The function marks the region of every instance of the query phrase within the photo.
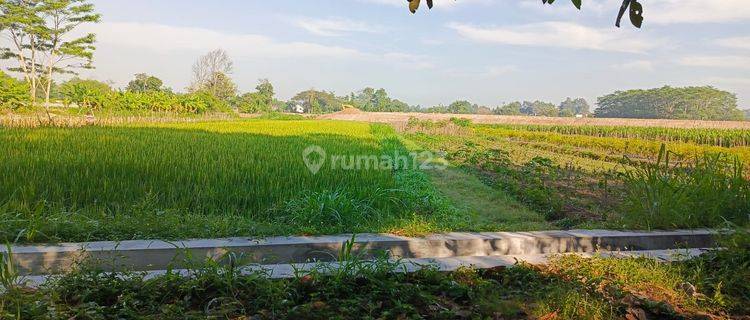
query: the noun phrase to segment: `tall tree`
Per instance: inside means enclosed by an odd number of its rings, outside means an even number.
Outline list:
[[[259,83],[256,87],[257,92],[247,93],[233,99],[232,98],[231,105],[241,112],[250,113],[259,113],[270,112],[274,107],[274,88],[268,79],[260,79]]]
[[[307,113],[326,113],[340,111],[344,108],[340,100],[331,92],[319,91],[312,89],[297,93],[290,101],[290,106],[301,105]]]
[[[155,76],[151,76],[147,74],[143,73],[135,74],[135,79],[130,81],[127,86],[125,90],[132,92],[155,92],[163,90],[163,81]]]
[[[515,101],[517,102],[511,102],[499,107],[494,110],[494,113],[500,115],[522,115],[522,114],[521,110],[522,106],[521,102]]]
[[[595,110],[596,117],[617,118],[697,119],[706,120],[735,120],[742,119],[742,113],[737,107],[737,97],[732,93],[716,89],[712,87],[691,87],[677,88],[666,86],[665,87],[643,90],[618,91],[598,98],[597,104],[599,108]]]
[[[233,72],[233,62],[226,51],[218,49],[208,53],[197,60],[193,67],[193,82],[189,90],[190,92],[205,91],[222,100],[226,101],[236,96],[237,88],[229,75]]]
[[[355,95],[353,92],[346,100],[355,107],[364,111],[375,112],[405,112],[410,109],[407,103],[389,97],[385,89],[377,89],[367,87]]]
[[[560,116],[565,117],[571,117],[577,115],[586,115],[590,113],[590,106],[584,98],[580,98],[572,99],[569,97],[560,104],[559,109]]]
[[[520,109],[521,113],[528,115],[537,116],[544,116],[553,117],[558,116],[559,110],[557,106],[551,103],[540,101],[534,101],[532,102],[528,101],[524,101]]]
[[[7,68],[10,71],[22,73],[24,78],[29,84],[30,95],[29,95],[32,105],[34,104],[37,90],[39,74],[43,67],[39,63],[39,44],[42,40],[40,39],[39,32],[44,24],[44,22],[39,13],[40,1],[28,0],[0,0],[0,31],[7,35],[10,43],[10,47],[4,47],[0,48],[0,58],[5,59],[15,59],[19,66]]]
[[[83,23],[96,23],[100,21],[100,15],[95,13],[93,5],[84,0],[0,0],[0,30],[4,30],[11,42],[11,48],[3,48],[2,58],[17,60],[18,66],[9,70],[22,73],[30,86],[32,102],[35,102],[35,94],[41,85],[45,93],[45,106],[49,108],[49,100],[55,73],[74,73],[76,68],[92,68],[95,35],[72,36],[75,30]]]

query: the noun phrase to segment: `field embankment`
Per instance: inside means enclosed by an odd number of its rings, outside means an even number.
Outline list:
[[[714,121],[692,120],[650,119],[588,118],[554,117],[513,116],[493,115],[455,114],[412,113],[372,112],[343,112],[324,115],[317,118],[322,119],[386,123],[403,123],[408,122],[410,118],[416,118],[421,120],[440,121],[448,120],[452,118],[468,119],[477,124],[513,124],[587,126],[622,126],[645,127],[686,128],[746,129],[750,130],[750,121]]]

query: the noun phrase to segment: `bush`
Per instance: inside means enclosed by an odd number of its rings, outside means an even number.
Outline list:
[[[97,110],[105,109],[104,108],[110,94],[112,93],[112,89],[108,84],[94,80],[85,80],[77,78],[74,78],[60,85],[60,91],[63,97],[64,102],[67,106],[72,103],[82,108]]]
[[[112,90],[107,84],[93,80],[86,80],[74,79],[62,85],[61,90],[67,104],[74,103],[80,107],[100,111],[116,111],[137,112],[141,111],[154,112],[193,113],[220,112],[230,111],[227,103],[218,99],[209,93],[203,91],[187,94],[175,94],[170,92],[160,91],[136,92],[127,91],[123,92]]]
[[[690,165],[670,165],[669,154],[663,145],[657,163],[641,165],[638,169],[623,174],[626,193],[624,205],[626,216],[635,225],[648,228],[713,227],[728,221],[741,225],[747,225],[750,209],[750,182],[743,175],[744,170],[742,162],[721,154],[707,154],[697,159]]]
[[[30,102],[29,90],[30,90],[27,84],[7,75],[6,73],[0,72],[0,109],[17,109],[26,105]]]

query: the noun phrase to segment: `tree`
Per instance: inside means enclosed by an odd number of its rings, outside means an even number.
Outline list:
[[[351,104],[355,107],[361,110],[371,112],[405,112],[409,110],[409,105],[401,101],[389,97],[385,89],[376,89],[368,87],[365,88],[357,94],[352,93],[347,99],[347,102]]]
[[[274,86],[266,79],[260,79],[259,83],[256,87],[257,92],[250,93],[246,93],[232,100],[232,106],[241,112],[250,113],[261,113],[273,111],[275,101],[274,96]]]
[[[469,102],[464,100],[459,100],[461,101],[456,101],[452,103],[447,107],[447,112],[455,114],[473,114],[477,112],[478,106]]]
[[[620,27],[622,17],[623,17],[626,11],[629,11],[630,20],[632,24],[638,28],[641,27],[643,20],[643,6],[636,0],[623,0],[622,4],[620,7],[615,24],[618,27]],[[413,14],[420,8],[421,0],[407,0],[409,9]],[[572,0],[572,2],[576,8],[580,10],[582,6],[582,0]],[[430,10],[433,6],[433,0],[425,0],[426,4]],[[553,4],[556,0],[542,0],[542,4]]]
[[[79,26],[85,23],[96,23],[100,21],[100,15],[94,12],[94,6],[85,0],[0,0],[0,11],[3,15],[0,19],[0,29],[5,29],[11,40],[12,48],[4,48],[2,58],[18,60],[18,67],[9,69],[24,74],[25,79],[29,82],[32,102],[34,102],[38,86],[42,85],[45,92],[45,107],[49,108],[49,103],[54,73],[75,74],[75,68],[92,68],[95,35],[90,33],[79,37],[69,38]]]
[[[304,108],[306,113],[327,113],[340,111],[344,108],[341,102],[332,92],[318,91],[312,89],[298,93],[290,101],[290,107],[292,108],[296,105],[300,105]]]
[[[236,96],[237,88],[229,75],[233,72],[233,62],[225,50],[218,49],[208,53],[197,60],[193,67],[193,82],[188,90],[191,92],[205,91],[222,100],[227,101]]]
[[[65,104],[74,103],[81,108],[102,109],[105,107],[104,105],[111,93],[113,93],[112,87],[109,84],[95,80],[82,79],[75,77],[61,84],[59,90],[63,97]]]
[[[544,116],[553,117],[558,116],[559,112],[558,107],[551,103],[539,101],[530,102],[528,101],[524,101],[520,109],[521,113],[528,115],[537,116]]]
[[[571,117],[577,115],[588,115],[590,112],[590,106],[587,101],[583,98],[572,99],[569,97],[559,105],[559,115],[563,117]]]
[[[0,110],[5,109],[16,109],[25,106],[30,101],[28,84],[18,80],[0,71]]]
[[[522,114],[521,110],[522,106],[521,102],[516,101],[516,102],[509,103],[502,106],[494,110],[494,113],[500,115],[522,115]]]
[[[140,73],[135,75],[135,79],[130,81],[127,86],[125,90],[132,92],[137,92],[141,93],[148,92],[157,92],[163,90],[163,81],[156,77],[148,75],[144,73]]]
[[[732,93],[720,90],[709,86],[676,88],[665,86],[666,87],[643,90],[618,91],[598,98],[597,102],[598,108],[595,112],[596,117],[617,118],[675,119],[726,120],[735,120],[743,118],[742,113],[737,107],[737,97]]]

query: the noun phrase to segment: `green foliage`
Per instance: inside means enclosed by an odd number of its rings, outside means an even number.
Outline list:
[[[256,92],[244,94],[231,100],[230,104],[231,104],[233,108],[245,113],[267,113],[273,111],[274,105],[274,89],[272,84],[266,79],[262,79],[256,87]]]
[[[236,96],[237,92],[237,87],[229,75],[222,73],[217,73],[212,77],[198,86],[190,89],[192,93],[201,92],[206,92],[223,101],[228,101]]]
[[[721,120],[741,120],[743,116],[741,111],[737,108],[737,100],[736,95],[710,87],[694,87],[676,88],[665,86],[665,87],[646,90],[636,90],[620,91],[598,98],[598,107],[595,112],[597,117],[613,118],[678,119]]]
[[[294,96],[289,102],[288,107],[293,112],[296,105],[301,105],[304,109],[306,113],[311,113],[315,114],[328,113],[340,111],[343,109],[343,105],[340,100],[332,92],[318,91],[313,89],[301,92]]]
[[[309,145],[320,145],[331,155],[376,155],[391,154],[401,146],[391,128],[374,129],[369,124],[328,121],[287,121],[247,120],[249,121],[148,124],[132,124],[110,127],[16,129],[0,130],[0,221],[0,239],[12,240],[17,238],[27,242],[58,241],[117,240],[145,238],[183,238],[312,233],[385,232],[396,230],[415,232],[436,231],[450,226],[452,214],[422,174],[410,170],[395,171],[375,169],[349,170],[325,165],[317,175],[312,175],[300,156]],[[117,93],[132,97],[135,93]]]
[[[25,83],[17,80],[0,71],[0,110],[5,109],[14,110],[26,106],[30,103],[29,90],[28,85]]]
[[[95,35],[90,33],[71,38],[77,28],[83,24],[100,22],[100,15],[94,12],[94,6],[85,0],[46,0],[42,1],[0,1],[0,10],[2,18],[0,22],[0,31],[9,33],[14,40],[12,48],[1,48],[2,58],[18,60],[19,65],[10,69],[22,73],[30,84],[30,95],[35,98],[40,89],[45,93],[45,97],[49,98],[52,93],[53,74],[64,74],[75,73],[75,68],[92,68]]]
[[[534,101],[532,102],[528,101],[524,101],[520,109],[520,112],[526,115],[536,116],[540,116],[555,117],[559,115],[559,111],[558,107],[551,103],[539,101]]]
[[[587,101],[583,98],[572,99],[569,97],[559,105],[559,110],[560,116],[564,117],[568,117],[578,115],[588,115],[590,112],[590,106]]]
[[[89,108],[95,110],[103,109],[108,97],[113,91],[111,87],[106,83],[94,80],[86,80],[78,78],[74,78],[61,84],[59,90],[66,104],[73,103],[83,108]]]
[[[163,82],[159,78],[145,74],[146,73],[135,74],[135,79],[129,82],[126,88],[127,91],[139,93],[161,91],[168,91],[163,88]]]
[[[631,223],[641,227],[652,228],[668,228],[718,226],[725,222],[730,222],[740,225],[750,224],[747,213],[750,212],[750,181],[744,177],[744,168],[742,162],[735,158],[729,158],[721,154],[707,154],[700,157],[690,164],[674,166],[670,161],[670,153],[662,146],[657,163],[651,164],[643,164],[636,170],[623,173],[626,195],[624,204],[626,217]]]
[[[75,104],[82,108],[96,111],[159,112],[182,113],[191,113],[198,114],[210,112],[229,112],[228,104],[208,92],[202,91],[186,94],[176,94],[166,91],[113,91],[108,84],[94,80],[83,80],[75,78],[62,84],[60,90],[65,102]]]
[[[683,271],[689,278],[691,283],[696,286],[698,293],[706,297],[707,302],[714,308],[726,310],[733,314],[746,315],[750,314],[750,282],[746,280],[750,278],[750,231],[741,227],[732,230],[732,234],[723,236],[719,243],[723,250],[713,250],[697,258],[686,262]]]
[[[357,94],[352,93],[347,99],[346,102],[363,111],[372,112],[406,112],[410,110],[409,105],[396,99],[390,98],[385,90],[381,88],[376,90],[369,87],[364,89]]]
[[[500,115],[520,115],[524,114],[521,111],[522,106],[521,102],[513,102],[504,105],[493,110],[493,113]]]
[[[200,319],[212,318],[297,319],[361,319],[366,316],[376,319],[458,319],[471,318],[595,320],[636,318],[639,313],[655,319],[742,318],[748,315],[748,238],[745,232],[743,238],[734,236],[725,250],[710,251],[698,258],[684,262],[666,263],[644,258],[585,258],[575,255],[553,257],[547,266],[537,267],[522,263],[512,267],[483,270],[464,268],[444,273],[426,266],[412,273],[399,272],[406,266],[400,262],[389,261],[387,255],[376,255],[372,261],[364,261],[354,248],[354,238],[344,243],[337,257],[338,269],[321,263],[308,270],[297,270],[293,278],[272,280],[267,270],[254,271],[243,267],[241,258],[229,255],[202,263],[189,263],[189,277],[172,271],[151,278],[136,272],[110,273],[85,264],[73,272],[50,279],[48,284],[35,290],[20,290],[0,295],[0,317],[28,319],[44,318],[69,319],[84,314],[89,318]]]
[[[0,252],[0,289],[2,289],[6,292],[11,292],[19,286],[19,280],[20,278],[19,273],[16,268],[16,265],[13,258],[13,254],[12,247],[8,244],[7,244],[4,252]]]
[[[575,135],[597,137],[624,138],[635,138],[645,140],[653,140],[673,143],[674,142],[690,143],[713,146],[732,147],[741,147],[750,146],[750,131],[742,129],[719,129],[697,128],[692,129],[661,127],[603,126],[594,126],[578,125],[574,126],[566,125],[493,125],[493,127],[517,130],[540,132],[553,132],[568,135]]]

